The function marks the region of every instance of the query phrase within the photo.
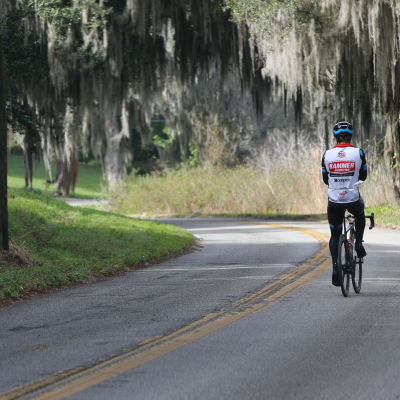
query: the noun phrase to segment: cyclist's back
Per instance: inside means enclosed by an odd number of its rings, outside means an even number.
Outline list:
[[[329,201],[337,203],[350,203],[358,200],[360,196],[358,188],[353,188],[354,184],[361,179],[364,178],[366,167],[365,157],[362,150],[348,143],[336,144],[333,149],[327,151],[324,155],[323,160],[325,167],[328,182],[324,182],[329,185],[328,193]],[[337,190],[344,187],[350,189]]]
[[[339,286],[337,264],[339,238],[342,230],[342,226],[343,214],[346,209],[355,216],[356,234],[356,239],[355,250],[360,258],[366,256],[365,250],[362,244],[362,240],[365,227],[364,203],[359,193],[359,189],[352,186],[359,180],[365,180],[367,176],[367,167],[364,152],[350,144],[351,138],[353,131],[351,124],[347,122],[340,122],[334,126],[333,134],[337,141],[337,145],[333,149],[326,151],[322,159],[322,172],[324,183],[329,186],[328,193],[328,219],[331,231],[330,247],[333,264],[332,282],[335,286]]]

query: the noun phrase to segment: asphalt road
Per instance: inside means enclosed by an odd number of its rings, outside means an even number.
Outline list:
[[[0,394],[18,388],[16,392],[1,396],[0,400],[16,398],[61,399],[307,399],[400,399],[400,232],[382,229],[366,230],[366,248],[369,255],[365,258],[362,294],[351,293],[347,299],[342,296],[340,289],[332,286],[323,243],[324,234],[328,234],[327,223],[283,222],[296,230],[290,230],[263,222],[201,219],[168,220],[204,238],[197,251],[168,262],[103,281],[32,298],[0,309]],[[322,232],[320,238],[311,231]],[[309,260],[318,251],[319,256]]]

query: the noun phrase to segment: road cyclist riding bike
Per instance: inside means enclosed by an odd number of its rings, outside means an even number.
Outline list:
[[[348,122],[338,122],[333,129],[333,134],[337,142],[333,149],[327,150],[323,156],[322,161],[322,174],[324,183],[328,186],[328,206],[327,208],[328,220],[331,232],[331,238],[329,242],[333,265],[332,278],[332,285],[341,287],[338,266],[338,260],[339,240],[342,233],[343,218],[345,210],[347,210],[354,215],[354,219],[356,235],[355,250],[359,259],[363,259],[367,254],[362,244],[365,227],[365,222],[364,203],[359,191],[358,186],[353,186],[359,181],[364,181],[367,177],[367,168],[365,155],[362,149],[357,148],[350,144],[353,132],[353,126]]]
[[[343,296],[347,297],[349,293],[349,282],[351,277],[353,288],[356,293],[360,293],[362,282],[362,270],[363,258],[358,257],[353,255],[354,240],[357,236],[357,232],[355,228],[355,220],[354,215],[349,214],[347,215],[343,214],[343,232],[340,236],[338,250],[338,270],[339,280]],[[370,218],[371,224],[369,229],[373,229],[374,225],[374,213],[371,213],[371,215],[364,218]],[[358,181],[352,188],[360,187],[363,183],[363,181]]]

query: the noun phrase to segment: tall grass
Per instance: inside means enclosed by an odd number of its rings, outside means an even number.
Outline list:
[[[306,135],[300,135],[296,145],[293,134],[278,140],[273,140],[253,154],[246,164],[232,169],[223,169],[217,166],[212,166],[193,168],[182,168],[178,170],[167,170],[143,177],[132,175],[112,195],[113,210],[130,215],[153,215],[188,214],[199,211],[205,214],[268,214],[272,213],[305,214],[318,214],[326,212],[327,198],[327,188],[322,181],[321,172],[322,144],[312,143]],[[389,175],[372,146],[366,154],[370,154],[369,164],[369,177],[366,184],[360,190],[368,207],[384,204],[394,204],[395,198]]]

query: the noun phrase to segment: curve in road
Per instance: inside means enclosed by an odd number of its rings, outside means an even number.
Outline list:
[[[171,221],[204,236],[205,248],[200,252],[105,282],[51,295],[16,305],[13,311],[0,311],[3,364],[0,387],[10,389],[0,399],[21,398],[29,393],[28,397],[42,399],[98,399],[125,398],[150,399],[203,398],[207,399],[337,398],[344,392],[347,398],[393,398],[376,396],[383,385],[373,379],[377,372],[372,370],[372,354],[376,355],[380,369],[378,374],[385,382],[385,393],[396,394],[396,381],[389,373],[390,366],[395,373],[400,369],[395,350],[398,341],[388,340],[396,331],[400,320],[395,293],[400,281],[392,264],[397,256],[399,234],[378,229],[379,235],[366,235],[371,244],[367,251],[372,250],[365,268],[365,283],[362,294],[344,299],[338,288],[331,287],[329,272],[323,273],[330,265],[326,243],[326,227],[320,224],[292,223],[293,227],[226,221]],[[44,336],[49,350],[34,356],[16,351],[15,346],[32,339],[39,332]],[[112,320],[110,310],[102,303],[104,295],[128,299]],[[100,351],[93,346],[100,337],[114,337],[108,348],[117,354],[106,359],[104,350]],[[27,383],[34,381],[36,386],[24,385],[15,391],[15,377],[17,373]],[[58,350],[51,339],[58,336],[78,347],[63,345]],[[99,321],[86,311],[105,307]],[[35,382],[29,362],[37,366],[37,371],[44,379]],[[382,336],[391,354],[375,338],[369,336],[370,331]],[[60,366],[66,371],[46,381],[46,376]],[[38,319],[36,325],[20,324],[29,317]],[[356,355],[346,364],[349,344]],[[94,359],[98,353],[107,361],[92,361],[89,366],[85,361]],[[384,269],[370,268],[378,262],[389,265]],[[47,299],[61,313],[59,317],[45,301]],[[328,379],[331,375],[341,386],[340,390]],[[354,378],[363,383],[362,388],[353,386]],[[387,292],[392,303],[386,301],[382,288]],[[364,343],[373,344],[370,352],[364,347]],[[367,373],[365,378],[359,375],[359,369]],[[297,232],[311,234],[308,239]],[[68,319],[74,311],[78,317]],[[46,362],[52,366],[44,368]],[[151,313],[155,318],[149,321]],[[391,360],[385,363],[385,356]]]

